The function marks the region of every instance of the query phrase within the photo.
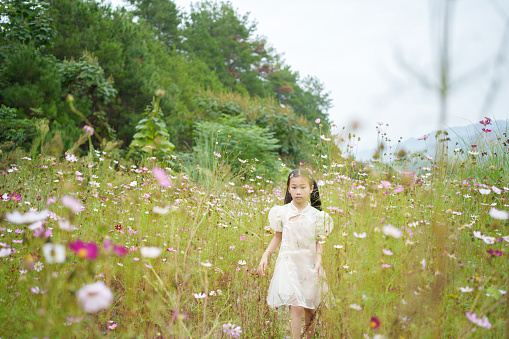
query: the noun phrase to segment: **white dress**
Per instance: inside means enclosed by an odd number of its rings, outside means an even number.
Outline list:
[[[269,220],[271,228],[275,231],[282,232],[282,239],[281,246],[268,292],[267,300],[269,307],[278,307],[284,305],[300,306],[310,309],[316,309],[327,292],[328,288],[325,282],[325,275],[322,270],[320,283],[315,269],[316,255],[316,241],[329,235],[333,228],[333,222],[329,214],[314,208],[309,204],[300,214],[294,204],[291,202],[285,205],[273,207],[269,213]]]

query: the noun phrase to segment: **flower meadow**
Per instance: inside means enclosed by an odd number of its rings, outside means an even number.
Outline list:
[[[283,338],[289,334],[289,313],[287,309],[271,310],[265,300],[276,255],[270,259],[268,274],[263,278],[255,272],[260,259],[272,236],[267,217],[270,207],[283,204],[285,189],[283,180],[261,175],[224,177],[219,175],[205,186],[177,166],[158,163],[154,157],[139,163],[115,158],[105,151],[95,150],[83,158],[69,153],[64,159],[18,156],[0,175],[0,337],[55,338],[59,337],[178,338]],[[318,165],[309,168],[318,183],[324,209],[334,218],[335,228],[324,244],[323,263],[331,293],[325,296],[317,312],[317,338],[424,338],[447,337],[500,338],[509,336],[509,220],[509,178],[503,166],[487,166],[485,155],[458,151],[449,156],[423,153],[412,158],[413,170],[377,159],[365,162],[355,162],[351,155],[325,147]],[[508,152],[505,138],[501,142],[499,156]],[[330,138],[322,138],[322,143],[331,143]],[[282,173],[291,171],[283,165]],[[226,158],[215,155],[216,161]]]

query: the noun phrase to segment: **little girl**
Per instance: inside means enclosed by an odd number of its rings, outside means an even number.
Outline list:
[[[331,217],[321,210],[321,203],[317,184],[305,170],[294,170],[289,174],[285,199],[285,205],[273,207],[269,213],[270,226],[275,232],[274,236],[262,257],[259,266],[259,271],[262,276],[267,266],[268,256],[282,243],[276,263],[274,273],[268,291],[267,302],[270,307],[278,307],[284,305],[290,305],[292,338],[301,338],[302,313],[305,312],[305,325],[307,338],[312,338],[314,334],[314,325],[313,320],[315,311],[321,301],[322,296],[328,291],[327,285],[322,281],[325,277],[322,267],[322,246],[321,241],[333,230],[333,222]],[[310,196],[311,204],[307,201]]]

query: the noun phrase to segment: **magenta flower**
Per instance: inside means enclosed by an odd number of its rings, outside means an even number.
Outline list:
[[[69,243],[69,248],[76,253],[79,258],[83,259],[87,258],[88,259],[96,259],[98,255],[98,248],[96,244],[90,242],[90,243],[86,244],[82,242],[79,238],[76,242],[73,242]]]
[[[246,236],[244,235],[242,235],[241,237],[240,235],[240,239],[241,241],[246,240]]]
[[[487,249],[487,253],[488,253],[492,256],[496,256],[498,257],[504,255],[504,252],[496,250],[494,251],[493,249],[489,249],[488,251]]]
[[[17,194],[17,196],[15,192],[11,197],[10,195],[10,199],[13,201],[21,201],[21,194]]]
[[[158,182],[160,186],[164,188],[169,187],[171,187],[172,183],[170,179],[167,176],[165,172],[162,168],[156,166],[152,169],[152,173]]]

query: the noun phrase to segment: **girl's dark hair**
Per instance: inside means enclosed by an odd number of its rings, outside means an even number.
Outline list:
[[[311,193],[310,198],[311,202],[311,206],[321,211],[322,207],[318,186],[316,182],[306,170],[301,169],[297,169],[292,171],[289,175],[287,181],[287,188],[284,201],[284,205],[290,203],[293,199],[288,189],[291,178],[298,177],[304,177],[309,180],[309,184],[313,186],[313,190]]]

